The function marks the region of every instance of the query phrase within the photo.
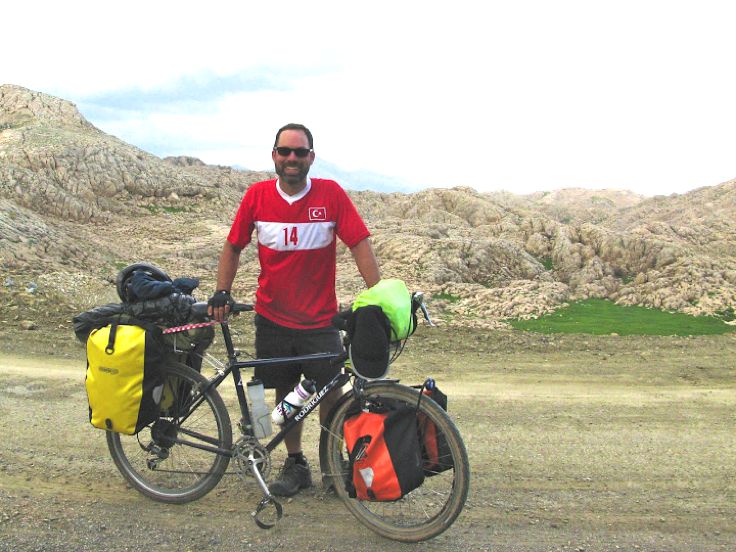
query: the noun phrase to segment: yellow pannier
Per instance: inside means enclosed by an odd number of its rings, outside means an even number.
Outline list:
[[[91,332],[87,341],[87,367],[85,384],[88,398],[90,423],[95,427],[124,434],[135,434],[158,417],[163,385],[163,365],[165,354],[161,340],[161,330],[153,325],[114,322]]]

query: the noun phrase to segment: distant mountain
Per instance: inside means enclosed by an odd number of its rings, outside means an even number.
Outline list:
[[[579,188],[567,188],[546,192],[540,192],[524,195],[517,195],[506,192],[490,192],[489,195],[497,202],[509,208],[522,208],[538,211],[558,221],[566,224],[587,222],[596,224],[615,216],[622,210],[636,205],[646,199],[645,196],[639,195],[627,190],[606,189],[602,190],[591,190]]]
[[[341,168],[337,165],[317,157],[310,171],[310,176],[320,178],[335,180],[345,189],[359,191],[367,190],[384,193],[390,193],[394,192],[409,193],[419,191],[419,187],[411,185],[400,179],[367,171],[349,171]],[[251,169],[238,165],[232,165],[236,170],[247,171]]]
[[[312,167],[310,174],[315,177],[326,178],[334,180],[341,184],[341,186],[349,190],[368,190],[386,193],[396,192],[409,193],[418,191],[418,188],[407,183],[397,178],[366,171],[347,171],[334,164],[324,160],[318,157]]]

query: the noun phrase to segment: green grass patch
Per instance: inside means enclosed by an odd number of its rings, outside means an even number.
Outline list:
[[[534,320],[522,320],[508,321],[516,329],[541,333],[572,333],[606,335],[614,333],[620,335],[676,335],[680,336],[720,334],[736,330],[716,317],[697,317],[681,313],[673,313],[637,306],[621,306],[607,300],[591,299],[570,304],[569,306]]]

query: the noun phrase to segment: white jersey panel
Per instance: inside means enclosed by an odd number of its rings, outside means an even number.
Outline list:
[[[300,223],[289,223],[256,221],[255,226],[257,231],[259,244],[270,249],[281,251],[295,251],[321,249],[331,244],[334,239],[334,229],[336,225],[335,221]]]

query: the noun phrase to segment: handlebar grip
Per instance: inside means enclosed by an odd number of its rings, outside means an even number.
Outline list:
[[[202,318],[207,316],[208,308],[208,302],[196,302],[191,307],[191,313],[194,318]],[[234,303],[231,308],[231,313],[235,313],[246,312],[254,310],[254,306],[252,304],[240,303]]]

